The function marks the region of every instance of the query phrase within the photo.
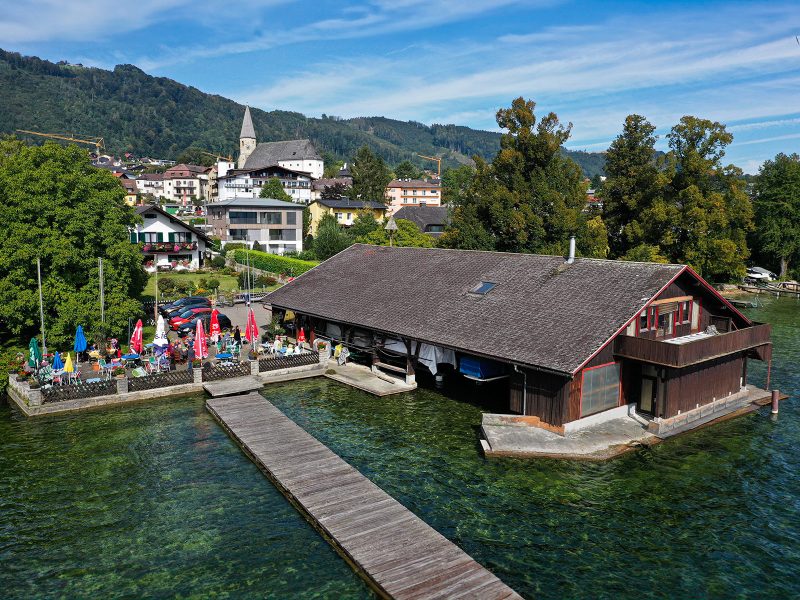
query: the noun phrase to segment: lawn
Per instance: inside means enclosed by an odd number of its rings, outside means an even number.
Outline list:
[[[186,281],[199,282],[200,279],[217,279],[220,283],[220,290],[225,291],[236,290],[238,286],[237,278],[233,276],[214,273],[197,274],[193,273],[175,273],[163,272],[158,274],[159,279],[168,278],[178,281]],[[142,295],[143,298],[155,298],[155,274],[151,274]]]

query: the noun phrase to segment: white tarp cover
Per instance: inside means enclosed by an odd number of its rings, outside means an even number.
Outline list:
[[[438,370],[437,364],[451,364],[454,368],[457,366],[455,352],[451,350],[422,343],[419,354],[419,361],[427,367],[433,375],[436,375]],[[405,355],[407,350],[405,345],[401,340],[387,339],[384,348],[387,350]],[[412,342],[412,354],[416,348],[416,342]]]

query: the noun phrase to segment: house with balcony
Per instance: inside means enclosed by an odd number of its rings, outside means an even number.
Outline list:
[[[144,264],[149,267],[164,267],[175,268],[180,267],[192,270],[200,268],[211,242],[206,234],[159,207],[155,205],[142,205],[135,208],[136,213],[141,217],[142,222],[130,231],[130,241],[139,245],[142,250]]]
[[[352,226],[355,219],[365,211],[369,211],[376,221],[380,221],[384,218],[387,209],[385,205],[377,202],[366,202],[343,197],[336,199],[322,199],[312,202],[309,206],[311,217],[311,224],[309,230],[310,235],[315,236],[321,219],[326,215],[333,215],[340,227],[348,228]]]
[[[387,187],[386,193],[389,200],[387,214],[393,214],[402,207],[425,206],[441,206],[442,190],[441,180],[397,179],[390,182]]]
[[[156,199],[164,198],[164,178],[163,173],[145,173],[138,175],[135,181],[140,195],[151,195]]]
[[[656,435],[680,424],[685,428],[736,411],[766,395],[749,381],[748,366],[751,360],[771,361],[770,325],[755,323],[734,307],[689,266],[539,255],[426,248],[384,247],[355,244],[268,296],[275,314],[292,310],[301,324],[317,335],[351,347],[376,368],[393,359],[409,379],[427,373],[468,384],[484,384],[480,395],[493,399],[504,414],[523,415],[527,422],[560,434],[613,415],[637,414]]]
[[[170,202],[178,203],[184,207],[192,205],[193,200],[205,200],[207,191],[209,167],[196,165],[178,164],[166,170],[163,174],[163,189],[162,196]]]
[[[302,251],[302,240],[303,206],[295,203],[271,199],[251,198],[233,198],[209,204],[208,213],[209,234],[221,240],[223,245],[232,242],[244,243],[252,247],[256,241],[262,250],[277,254],[293,251],[298,252]]]
[[[311,202],[313,178],[307,173],[275,165],[256,169],[226,169],[218,162],[218,170],[215,179],[215,201],[223,201],[238,198],[258,198],[263,187],[270,178],[277,178],[280,182],[283,189],[296,203],[307,205]]]

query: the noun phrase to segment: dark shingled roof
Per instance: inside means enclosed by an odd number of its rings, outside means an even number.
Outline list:
[[[278,164],[279,161],[308,159],[313,160],[322,160],[310,140],[306,139],[302,140],[294,140],[259,143],[253,152],[247,159],[243,168],[249,170],[261,168]]]
[[[441,232],[426,232],[426,228],[431,225],[440,225],[447,226],[450,222],[450,212],[448,207],[444,206],[404,206],[394,213],[395,219],[403,219],[411,221],[416,224],[420,231],[425,232],[435,237],[441,236]]]
[[[356,210],[365,208],[386,210],[386,205],[378,202],[370,201],[352,200],[346,197],[342,197],[338,199],[320,199],[313,202],[330,208],[339,209],[356,209]]]
[[[572,374],[685,267],[673,265],[578,258],[568,266],[563,257],[491,252],[417,248],[394,248],[355,244],[269,295],[268,300],[276,307],[399,335],[515,363]],[[471,293],[482,282],[494,282],[496,286],[484,296]]]

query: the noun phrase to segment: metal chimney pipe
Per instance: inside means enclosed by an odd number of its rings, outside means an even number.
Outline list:
[[[575,236],[571,236],[569,246],[569,254],[566,263],[571,264],[574,262],[575,258],[576,245]]]

